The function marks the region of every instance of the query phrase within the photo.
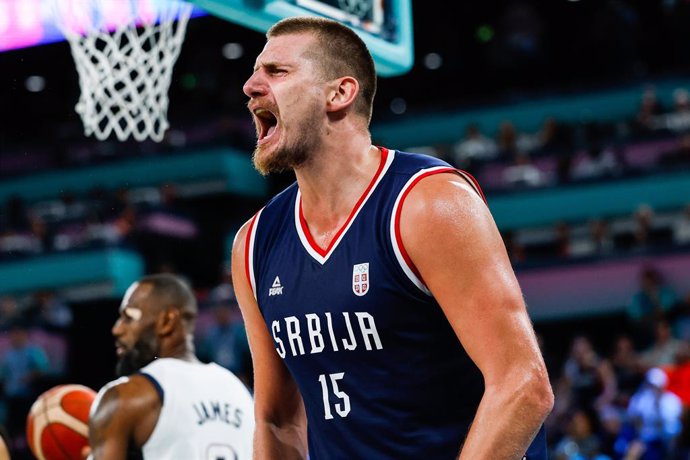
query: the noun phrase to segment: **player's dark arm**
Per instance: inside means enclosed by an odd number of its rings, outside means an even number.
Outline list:
[[[306,416],[302,398],[295,382],[275,349],[275,345],[260,312],[247,277],[245,267],[245,258],[247,231],[247,224],[238,233],[233,245],[232,266],[233,284],[246,327],[254,369],[254,393],[256,426],[254,437],[254,460],[280,460],[306,459],[307,455]]]
[[[401,228],[403,244],[426,284],[440,305],[462,344],[484,375],[485,391],[460,455],[460,459],[521,459],[553,406],[553,395],[546,369],[521,292],[499,233],[487,206],[473,188],[461,178],[451,174],[439,174],[420,181],[411,192],[403,206]]]
[[[90,459],[97,460],[127,460],[128,450],[141,447],[149,437],[160,413],[160,400],[153,386],[146,378],[137,375],[112,382],[100,390],[90,414],[89,425],[89,442],[91,449]]]

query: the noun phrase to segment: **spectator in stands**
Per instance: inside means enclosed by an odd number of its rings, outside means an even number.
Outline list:
[[[616,460],[621,459],[627,447],[627,443],[631,437],[631,429],[627,424],[627,405],[623,407],[615,406],[608,406],[598,414],[600,422],[599,436],[601,440],[603,453]]]
[[[232,281],[232,277],[231,268],[229,262],[222,265],[220,272],[220,282],[210,290],[208,296],[211,302],[216,302],[225,301],[233,303],[236,302],[234,288]]]
[[[670,130],[679,133],[686,132],[690,127],[690,95],[686,89],[682,88],[677,88],[673,93],[673,108],[672,112],[659,117],[655,120],[656,127]]]
[[[558,156],[556,164],[556,168],[555,172],[556,176],[556,180],[558,184],[567,184],[571,182],[572,178],[572,171],[574,160],[574,154],[571,152],[566,152]]]
[[[205,331],[200,331],[199,356],[203,361],[212,361],[230,370],[242,380],[251,389],[251,360],[246,331],[234,296],[230,299],[216,299],[213,307],[214,321]]]
[[[155,206],[151,206],[145,209],[139,223],[141,230],[150,233],[165,237],[186,240],[195,238],[199,230],[196,223],[179,204],[177,188],[174,184],[165,184],[160,187],[161,200],[159,204]]]
[[[132,204],[130,197],[130,190],[126,187],[119,187],[114,193],[110,194],[106,192],[104,196],[100,196],[106,200],[105,209],[106,217],[111,219],[122,214],[125,209],[129,208]],[[98,193],[98,190],[94,190],[94,193]]]
[[[64,212],[64,218],[70,220],[83,219],[87,216],[88,209],[87,200],[78,198],[74,192],[70,190],[65,190],[60,193],[60,200],[63,206]]]
[[[675,219],[672,225],[673,239],[674,244],[681,245],[690,243],[690,204],[685,206],[682,214]]]
[[[670,322],[665,318],[660,318],[655,321],[654,327],[655,333],[654,340],[651,345],[643,350],[640,355],[640,361],[643,368],[648,369],[652,367],[661,367],[671,365],[675,363],[677,354],[681,351],[685,342],[673,337]]]
[[[73,319],[72,311],[65,301],[52,290],[43,290],[34,294],[31,304],[27,309],[27,315],[30,315],[33,323],[47,331],[64,332],[71,326]]]
[[[558,258],[565,259],[571,257],[571,228],[568,223],[563,221],[558,221],[555,226],[555,242],[556,246],[555,248],[556,252],[555,256]]]
[[[523,263],[527,260],[526,251],[525,245],[520,242],[513,230],[508,230],[502,233],[504,243],[506,247],[508,254],[512,264],[516,264]]]
[[[614,401],[616,394],[616,386],[615,375],[609,362],[601,357],[595,350],[591,341],[586,335],[580,334],[572,339],[569,355],[563,366],[561,375],[556,385],[556,403],[554,409],[556,416],[564,414],[574,407],[589,407],[601,410],[609,405]]]
[[[599,434],[599,424],[598,415],[590,408],[578,407],[571,410],[566,419],[566,431],[565,435],[556,445],[553,452],[553,460],[611,460],[609,456],[602,454],[602,444]]]
[[[667,152],[660,154],[658,162],[660,166],[671,169],[690,166],[690,134],[687,133],[680,136],[678,140],[678,144],[676,148]]]
[[[8,295],[0,298],[0,333],[8,331],[11,327],[21,316],[21,310],[17,299],[13,296]]]
[[[677,395],[681,400],[685,409],[690,411],[690,342],[682,341],[681,345],[678,350],[675,356],[675,362],[670,365],[664,366],[663,369],[666,373],[668,378],[668,384],[667,389]]]
[[[113,230],[114,235],[114,240],[121,244],[126,245],[135,244],[136,240],[136,232],[138,225],[138,213],[136,208],[133,204],[129,204],[124,208],[110,221],[110,225]]]
[[[590,221],[589,226],[589,240],[592,245],[592,253],[596,255],[609,255],[614,249],[614,242],[611,234],[609,225],[607,221],[599,218],[595,218]]]
[[[465,137],[454,145],[452,151],[452,160],[455,166],[464,169],[471,170],[476,163],[479,162],[493,159],[498,156],[498,149],[495,141],[484,135],[480,130],[478,124],[469,124],[466,130]]]
[[[547,184],[548,179],[544,172],[534,165],[529,155],[523,152],[516,152],[513,157],[514,163],[503,170],[503,183],[508,188],[529,188],[542,186]]]
[[[635,212],[633,216],[634,221],[633,246],[631,250],[645,252],[652,248],[672,244],[673,232],[671,225],[667,223],[661,223],[656,220],[653,208],[647,204],[641,204]]]
[[[645,380],[632,397],[628,409],[628,414],[636,430],[637,437],[644,445],[643,460],[665,460],[672,448],[675,438],[680,434],[681,428],[682,404],[679,398],[667,389],[668,379],[664,371],[656,367],[648,370],[645,376]]]
[[[34,252],[41,253],[52,251],[54,247],[54,236],[52,232],[41,217],[36,215],[30,215],[29,219],[30,227],[30,233],[34,248]]]
[[[546,154],[550,153],[553,154],[563,153],[563,151],[572,147],[572,140],[567,126],[561,123],[554,116],[549,116],[544,121],[541,128],[536,137],[536,144],[532,150],[533,155]]]
[[[690,112],[690,93],[684,88],[676,88],[673,93],[673,111],[676,113],[683,113]]]
[[[665,317],[676,303],[678,299],[675,290],[665,282],[660,271],[652,266],[644,266],[640,273],[640,287],[634,294],[627,309],[627,315],[632,327],[636,344],[647,347],[656,334],[654,327],[655,322]]]
[[[630,399],[632,395],[639,387],[643,380],[644,376],[639,355],[635,348],[634,343],[631,336],[625,333],[618,336],[614,342],[613,350],[609,358],[616,381],[617,386],[615,398],[613,404],[619,408],[627,408]]]
[[[20,195],[11,195],[5,200],[4,225],[6,231],[13,232],[21,232],[27,230],[29,226],[28,212],[25,201]]]
[[[654,129],[654,118],[663,114],[665,110],[657,95],[655,88],[650,86],[651,87],[646,88],[642,95],[640,105],[637,112],[633,126],[638,133],[643,133],[648,132]]]
[[[675,337],[690,343],[690,292],[685,297],[679,300],[672,308],[668,316],[669,322],[670,320],[674,338]]]
[[[622,166],[615,151],[611,147],[601,143],[595,143],[587,148],[587,155],[573,166],[571,177],[574,180],[592,180],[615,177],[622,173]]]
[[[513,122],[509,121],[503,121],[500,125],[497,134],[496,144],[498,148],[498,157],[504,159],[512,160],[519,150],[518,141],[518,132]]]
[[[46,351],[30,341],[28,324],[23,320],[17,320],[12,326],[9,333],[10,345],[0,357],[0,380],[3,384],[4,398],[7,405],[7,416],[9,433],[12,445],[11,449],[20,452],[22,456],[26,451],[26,445],[24,430],[27,415],[31,405],[42,389],[40,380],[49,372],[49,364]]]
[[[675,445],[673,446],[670,460],[685,460],[690,459],[690,410],[686,407],[683,412],[681,420],[682,427],[681,432],[676,439]]]

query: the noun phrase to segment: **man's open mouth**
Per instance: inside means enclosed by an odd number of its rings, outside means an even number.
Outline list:
[[[257,127],[258,137],[259,140],[262,140],[271,136],[275,132],[276,128],[278,122],[276,116],[270,111],[265,109],[259,108],[254,111],[255,118]]]

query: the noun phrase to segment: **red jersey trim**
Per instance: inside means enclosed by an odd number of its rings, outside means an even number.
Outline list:
[[[403,269],[414,284],[421,290],[430,295],[430,293],[419,271],[412,261],[404,246],[402,239],[400,225],[401,215],[404,202],[407,197],[416,184],[425,178],[436,174],[445,173],[455,173],[461,176],[469,183],[486,204],[486,199],[478,183],[474,177],[467,172],[450,167],[445,167],[441,166],[423,170],[414,175],[402,189],[394,206],[392,222],[392,235],[393,243],[396,254]]]
[[[299,227],[304,237],[303,242],[307,244],[311,250],[321,258],[321,264],[325,261],[338,243],[362,207],[364,203],[370,196],[375,186],[380,180],[385,171],[390,164],[389,157],[391,155],[388,149],[379,146],[381,153],[381,158],[376,172],[368,185],[354,206],[345,222],[331,240],[327,248],[321,248],[315,241],[309,230],[308,225],[303,213],[301,194],[298,193],[297,202],[297,218]]]
[[[245,273],[249,284],[256,300],[258,300],[255,283],[253,262],[253,251],[257,226],[256,224],[263,209],[257,212],[251,220],[249,225],[245,242]]]

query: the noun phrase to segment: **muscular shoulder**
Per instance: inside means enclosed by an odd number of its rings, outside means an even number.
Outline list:
[[[148,414],[151,410],[160,408],[160,399],[153,385],[146,377],[139,375],[134,375],[115,380],[105,385],[99,392],[93,405],[90,418],[91,425],[95,428],[105,428],[114,424],[122,429],[126,428],[131,431],[142,418],[142,416]]]
[[[256,217],[256,215],[243,224],[236,234],[232,244],[231,266],[232,270],[233,284],[236,290],[240,280],[248,281],[246,278],[246,262],[245,260],[247,248],[247,239],[248,239]]]
[[[244,254],[247,235],[248,237],[249,230],[254,220],[254,216],[244,223],[240,228],[235,235],[233,242],[232,249],[232,254],[233,258],[245,255]]]
[[[465,178],[453,173],[442,173],[423,178],[412,190],[403,205],[400,223],[400,230],[404,246],[415,264],[427,281],[431,274],[449,271],[451,275],[456,277],[461,276],[470,279],[466,274],[480,268],[485,271],[492,267],[502,267],[507,270],[509,264],[503,243],[487,204],[475,188]]]
[[[408,223],[412,230],[421,226],[434,226],[440,224],[457,224],[462,220],[467,226],[467,218],[471,218],[475,221],[490,218],[490,214],[483,198],[475,187],[466,179],[458,174],[451,172],[447,172],[428,176],[419,181],[410,191],[403,205],[402,224]]]

